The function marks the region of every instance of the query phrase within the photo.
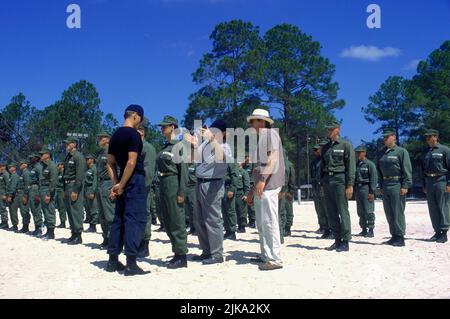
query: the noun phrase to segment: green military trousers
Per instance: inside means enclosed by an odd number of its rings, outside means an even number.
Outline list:
[[[287,211],[286,218],[286,230],[291,228],[293,224],[294,215],[293,210],[293,198],[291,202],[288,198],[287,200],[286,207]]]
[[[360,186],[356,186],[355,190],[355,194],[357,209],[357,213],[359,217],[359,224],[362,229],[367,229],[365,228],[374,229],[375,227],[375,215],[374,213],[375,205],[374,201],[369,201],[368,197],[369,195],[369,185],[362,185]]]
[[[345,179],[345,174],[341,173],[342,174],[336,174],[332,176],[326,175],[324,179],[324,192],[326,205],[327,217],[329,224],[331,230],[336,239],[340,239],[344,241],[348,241],[351,240],[351,222],[348,207],[348,202],[345,191],[346,190]]]
[[[237,218],[237,223],[239,227],[246,227],[248,223],[248,213],[247,204],[242,199],[242,197],[246,195],[243,190],[237,190],[236,195],[235,205]]]
[[[287,199],[285,195],[287,193],[281,193],[279,194],[278,205],[278,216],[279,220],[280,236],[281,243],[284,243],[284,239],[286,227],[287,207]]]
[[[85,194],[84,202],[84,206],[86,213],[86,219],[90,225],[91,224],[95,225],[99,224],[99,223],[98,200],[94,197],[94,199],[89,199],[87,198],[87,194]]]
[[[398,181],[394,181],[390,182],[383,182],[383,205],[385,213],[389,226],[390,234],[393,236],[405,236],[406,223],[404,214],[406,201],[406,195],[401,197],[400,193],[401,185]]]
[[[225,191],[225,195],[222,200],[222,212],[224,224],[224,228],[226,232],[232,233],[236,232],[237,228],[237,224],[236,203],[236,193],[237,192],[233,191],[233,196],[231,199],[227,197],[227,191]]]
[[[99,181],[98,186],[96,197],[98,203],[99,215],[99,220],[102,230],[102,235],[104,239],[108,239],[115,212],[115,204],[111,200],[109,196],[113,185],[112,181],[108,179],[108,180]]]
[[[61,223],[65,223],[67,219],[67,214],[64,201],[64,190],[60,189],[57,189],[56,192],[55,203],[59,214],[59,218]]]
[[[146,241],[150,241],[151,237],[152,216],[152,208],[154,205],[154,195],[153,191],[151,187],[147,187],[147,200],[146,204],[147,214],[147,221],[143,240]]]
[[[39,228],[42,227],[43,223],[43,218],[42,213],[40,196],[39,189],[38,185],[33,185],[30,187],[29,194],[29,203],[34,222],[35,228]]]
[[[187,242],[186,219],[183,205],[177,204],[178,182],[178,175],[169,175],[167,176],[161,177],[160,186],[160,201],[162,217],[163,219],[165,228],[172,245],[172,250],[175,255],[186,255],[188,251],[187,246]]]
[[[192,228],[190,229],[195,229],[194,223],[193,221],[194,211],[196,200],[196,189],[195,185],[191,186],[188,186],[186,190],[186,194],[184,206],[186,218],[186,224],[190,226]]]
[[[45,203],[45,196],[48,194],[49,190],[46,186],[41,186],[40,193],[40,197],[42,210],[44,215],[44,223],[47,228],[55,228],[56,220],[56,211],[54,201],[54,196],[52,195],[51,194],[49,204]]]
[[[22,219],[22,224],[28,226],[30,222],[31,217],[30,214],[30,209],[29,202],[30,204],[29,198],[26,203],[27,204],[24,204],[23,199],[25,195],[23,191],[24,190],[18,190],[16,196],[18,198],[19,202],[20,211]]]
[[[255,210],[254,204],[250,205],[247,205],[248,213],[248,217],[249,223],[254,223],[256,221]]]
[[[442,176],[438,177],[427,177],[426,182],[427,200],[429,211],[430,216],[433,228],[436,233],[442,231],[448,231],[450,227],[450,194],[446,192],[446,188],[447,184],[446,176]]]
[[[321,188],[321,186],[315,186],[313,189],[313,195],[314,205],[318,220],[319,227],[325,231],[330,230],[327,213],[326,203],[325,199],[324,192]]]
[[[16,196],[12,198],[12,202],[9,205],[9,214],[11,222],[13,226],[17,226],[19,222],[18,216],[18,212],[20,204],[20,198],[17,196]]]
[[[73,202],[71,198],[71,193],[75,191],[75,186],[74,182],[70,182],[65,184],[65,204],[68,216],[70,227],[72,234],[81,234],[83,231],[83,225],[84,207],[83,203],[84,199],[83,192],[78,193],[78,198]]]

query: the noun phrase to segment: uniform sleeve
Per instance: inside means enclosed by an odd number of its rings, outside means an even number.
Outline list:
[[[347,146],[347,156],[345,159],[346,163],[345,164],[347,169],[346,170],[346,186],[353,186],[355,181],[356,167],[356,162],[355,153],[350,143],[348,143]]]
[[[402,156],[402,167],[403,165],[402,172],[402,180],[403,180],[402,184],[402,188],[407,189],[411,187],[412,185],[412,165],[411,163],[409,154],[407,150],[404,150]]]
[[[421,163],[420,167],[419,176],[422,183],[423,187],[426,187],[425,169],[425,162],[426,154],[424,150],[421,154],[420,165]]]
[[[55,192],[58,180],[58,170],[56,166],[57,165],[53,165],[49,168],[50,170],[50,180],[49,187],[50,195],[53,196]]]
[[[293,165],[291,163],[289,166],[289,175],[288,192],[291,193],[295,193],[296,187],[296,182],[295,169]]]
[[[93,194],[96,194],[98,185],[98,172],[96,166],[93,166],[93,181],[92,186]]]
[[[77,153],[74,157],[75,162],[76,166],[75,186],[75,190],[76,188],[78,195],[82,191],[85,174],[86,169],[85,168],[85,163],[81,155]]]
[[[13,197],[16,195],[17,187],[18,182],[19,178],[17,174],[13,174],[15,175],[12,175],[10,179],[9,179],[7,191],[7,195]]]
[[[188,181],[188,176],[189,172],[187,163],[183,162],[179,164],[177,164],[178,168],[179,186],[177,195],[180,196],[184,197],[186,192]]]
[[[370,178],[369,185],[369,192],[370,194],[374,194],[378,183],[378,176],[376,167],[374,163],[370,162],[369,169],[369,180]]]
[[[243,181],[243,185],[244,193],[247,194],[250,190],[250,179],[249,175],[247,171],[243,169],[242,172]]]
[[[31,181],[30,174],[28,172],[24,172],[23,174],[24,186],[24,194],[25,196],[29,196],[29,189]]]

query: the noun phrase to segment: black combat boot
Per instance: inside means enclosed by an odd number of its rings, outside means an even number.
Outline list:
[[[165,232],[166,231],[164,225],[161,225],[159,229],[157,229],[157,232]]]
[[[337,250],[341,243],[341,240],[340,239],[336,239],[332,246],[331,246],[325,249],[328,251],[330,251]]]
[[[336,251],[339,252],[348,252],[349,250],[349,242],[347,241],[341,241],[341,242],[337,248]]]
[[[285,231],[285,235],[286,237],[290,237],[292,235],[291,232],[291,228],[292,227],[286,226]]]
[[[170,269],[187,268],[187,259],[186,255],[175,255],[172,260],[169,261],[167,265],[167,268]]]
[[[436,242],[439,237],[441,236],[441,232],[439,231],[440,232],[436,232],[428,241],[432,242]]]
[[[404,247],[405,245],[405,241],[403,236],[396,236],[396,239],[391,245],[395,247]]]
[[[211,257],[202,261],[203,266],[204,265],[208,265],[219,264],[224,262],[224,258],[221,256],[219,257]]]
[[[329,237],[332,236],[332,232],[331,231],[327,229],[328,230],[325,230],[323,234],[320,238],[323,239],[334,239]]]
[[[90,224],[90,226],[86,231],[86,232],[91,233],[95,233],[97,232],[96,225],[94,224]]]
[[[240,226],[239,228],[238,226],[237,232],[240,233],[246,233],[246,231],[245,226]]]
[[[368,228],[363,228],[362,231],[356,236],[364,237],[368,234],[367,229]]]
[[[236,240],[236,233],[234,232],[226,232],[224,235],[224,240]]]
[[[374,229],[372,228],[371,227],[368,231],[367,235],[365,237],[369,238],[373,238],[374,236]]]
[[[77,245],[82,244],[82,238],[81,233],[76,233],[74,238],[73,240],[68,242],[67,244],[70,245]]]
[[[104,238],[102,243],[100,244],[100,248],[103,249],[107,249],[108,247],[109,242],[107,238]]]
[[[127,256],[127,261],[124,274],[126,276],[144,275],[150,273],[150,271],[145,271],[138,266],[136,262],[136,257],[134,256]]]
[[[7,221],[3,221],[2,223],[1,221],[0,228],[1,229],[7,230],[9,229],[9,225]]]
[[[36,226],[35,230],[32,234],[32,236],[38,237],[42,236],[42,226]]]
[[[252,228],[253,229],[257,228],[256,227],[255,221],[250,221],[250,224],[249,222],[248,227]]]
[[[48,240],[55,239],[54,230],[54,228],[47,228],[47,230],[46,234],[42,236],[43,239]]]
[[[438,243],[446,243],[448,240],[447,235],[447,231],[445,230],[446,231],[442,231],[440,236],[439,237],[436,241]]]
[[[142,258],[149,257],[149,240],[142,240],[139,248],[137,256],[138,258]]]
[[[10,231],[14,232],[18,232],[19,230],[17,225],[13,225],[10,229]]]
[[[391,239],[382,243],[382,244],[387,245],[391,245],[397,240],[397,236],[395,235],[393,235]]]
[[[20,233],[24,233],[24,234],[29,232],[29,226],[28,224],[24,224],[22,228],[19,232]]]
[[[317,234],[322,234],[326,231],[321,227],[319,229],[314,232]]]
[[[107,265],[105,270],[108,272],[124,271],[125,270],[125,266],[118,260],[118,256],[116,255],[110,255]]]
[[[76,234],[74,233],[72,233],[70,238],[63,239],[61,242],[65,244],[67,244],[73,240],[75,239]]]
[[[192,259],[192,261],[201,261],[211,258],[211,255],[206,253],[202,253],[201,255],[195,255]]]
[[[60,225],[57,226],[57,228],[62,228],[62,229],[66,228],[66,226],[65,222],[61,222]]]
[[[193,235],[193,236],[197,235],[196,229],[195,228],[191,226],[189,232],[188,233],[189,235]]]
[[[153,225],[157,225],[157,218],[156,217],[152,217],[152,220],[151,224]]]

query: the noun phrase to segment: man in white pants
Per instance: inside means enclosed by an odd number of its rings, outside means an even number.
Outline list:
[[[254,202],[255,206],[257,227],[260,239],[261,254],[259,270],[273,270],[282,268],[281,251],[281,245],[278,210],[278,196],[284,183],[285,175],[285,167],[281,140],[277,130],[272,128],[273,122],[268,111],[261,109],[255,109],[252,115],[247,118],[250,125],[256,132],[258,139],[256,150],[251,150],[254,167],[252,174],[254,186],[247,197],[247,201],[250,206]]]

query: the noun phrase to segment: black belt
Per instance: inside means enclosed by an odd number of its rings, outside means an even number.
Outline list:
[[[213,178],[209,179],[197,178],[197,181],[200,183],[206,183],[218,181],[223,181],[223,179],[219,178]]]
[[[159,176],[162,177],[174,176],[178,174],[172,173],[174,172],[170,172],[162,173],[164,172],[159,172]]]
[[[344,174],[346,172],[326,172],[325,171],[326,175],[332,176],[340,174]]]
[[[366,182],[368,183],[354,183],[359,187],[368,185],[371,183]]]
[[[383,180],[400,180],[401,176],[385,176],[384,178],[383,176]]]
[[[424,174],[428,177],[440,177],[445,176],[448,174],[446,173],[426,173]]]
[[[39,186],[39,184],[35,183],[33,184],[29,185],[31,186]]]
[[[65,184],[73,183],[77,180],[74,179],[72,180],[65,180]]]

